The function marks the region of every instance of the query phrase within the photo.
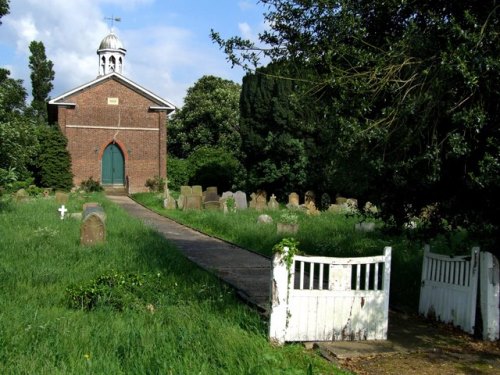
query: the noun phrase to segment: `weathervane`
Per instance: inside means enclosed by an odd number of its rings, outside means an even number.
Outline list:
[[[110,22],[110,29],[113,30],[114,22],[121,22],[121,17],[116,17],[112,16],[110,17],[105,17],[103,18],[109,22]]]

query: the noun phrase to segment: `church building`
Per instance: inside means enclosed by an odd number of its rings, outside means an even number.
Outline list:
[[[99,180],[105,188],[122,189],[129,193],[147,191],[146,181],[157,176],[166,178],[166,158],[167,116],[175,110],[175,105],[126,78],[123,74],[126,50],[116,35],[112,32],[102,40],[97,51],[98,59],[98,75],[96,79],[71,90],[49,101],[49,123],[57,123],[68,141],[68,149],[71,156],[75,187],[91,177],[95,180]]]

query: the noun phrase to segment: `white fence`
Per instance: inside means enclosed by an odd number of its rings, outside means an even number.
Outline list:
[[[348,340],[385,340],[387,336],[391,257],[391,247],[386,247],[382,256],[347,258],[341,258],[294,256],[289,269],[286,263],[288,254],[275,254],[273,259],[270,322],[269,335],[271,340],[278,343],[289,341],[325,341]]]
[[[483,334],[484,339],[493,340],[498,339],[499,333],[498,327],[499,309],[498,261],[489,253],[479,253],[479,247],[473,247],[470,256],[457,256],[453,257],[430,253],[430,247],[426,244],[424,252],[420,298],[419,305],[419,313],[429,318],[452,324],[471,334],[475,332],[476,312],[479,275],[481,274],[481,290],[480,294],[482,310]]]

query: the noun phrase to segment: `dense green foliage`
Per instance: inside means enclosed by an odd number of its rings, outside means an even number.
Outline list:
[[[308,84],[306,89],[299,87],[304,95],[307,120],[315,130],[315,149],[318,153],[309,160],[321,161],[310,166],[320,175],[331,193],[341,193],[376,202],[380,206],[385,219],[400,226],[412,216],[418,216],[423,208],[429,205],[434,207],[429,217],[432,230],[445,230],[450,227],[466,226],[480,241],[487,238],[497,242],[500,231],[500,206],[497,193],[500,186],[500,130],[498,126],[500,110],[500,77],[499,8],[496,1],[427,1],[393,0],[381,2],[363,1],[261,0],[269,8],[265,16],[270,28],[259,36],[265,50],[239,38],[224,40],[216,33],[212,35],[233,62],[248,66],[258,62],[259,53],[274,61],[303,68],[306,73],[296,76],[285,70],[282,75]],[[485,243],[495,252],[495,245]]]
[[[213,76],[204,76],[188,89],[183,107],[175,113],[169,125],[168,149],[170,154],[182,158],[186,158],[199,147],[221,147],[236,156],[240,154],[239,109],[240,85],[228,80]]]
[[[189,178],[188,161],[185,159],[178,158],[170,154],[167,159],[167,171],[168,187],[169,189],[179,191],[181,186],[189,184]]]
[[[311,186],[315,186],[309,172],[311,149],[314,145],[310,143],[313,129],[301,119],[300,114],[308,104],[301,102],[298,93],[296,81],[282,78],[286,71],[291,72],[291,68],[285,69],[284,64],[277,64],[256,70],[256,74],[247,74],[243,79],[243,83],[240,104],[240,130],[242,141],[242,153],[244,157],[244,164],[248,174],[247,186],[251,190],[263,189],[283,197],[293,191],[304,191]]]
[[[58,127],[52,127],[44,125],[40,125],[37,129],[37,137],[40,145],[39,152],[36,158],[36,165],[34,173],[35,177],[35,181],[38,186],[47,187],[62,190],[70,190],[73,185],[73,176],[71,172],[71,158],[67,149],[67,140]]]
[[[202,185],[203,187],[212,186],[217,186],[221,192],[226,190],[237,189],[241,184],[244,178],[243,167],[239,161],[229,152],[226,149],[217,147],[200,147],[190,154],[187,160],[189,171],[189,185]]]
[[[29,49],[31,54],[29,58],[29,67],[31,71],[30,75],[32,87],[32,94],[33,98],[31,106],[35,113],[35,115],[47,121],[47,102],[50,93],[53,87],[52,81],[54,80],[55,74],[52,61],[47,59],[43,42],[32,41],[29,46]]]
[[[139,221],[131,218],[122,210],[99,195],[80,195],[71,195],[67,206],[70,212],[79,212],[84,202],[101,202],[106,213],[107,240],[105,244],[88,247],[79,246],[80,222],[72,219],[60,220],[55,199],[35,199],[21,203],[0,201],[0,372],[6,374],[277,374],[305,373],[311,364],[314,373],[332,374],[337,370],[324,360],[296,345],[275,348],[268,343],[265,321],[254,311],[236,299],[232,290],[182,256],[158,234],[148,229]],[[83,306],[72,303],[86,292],[93,302]]]
[[[240,85],[228,80],[213,76],[203,76],[188,90],[183,107],[177,112],[169,123],[168,150],[169,155],[167,167],[170,188],[177,189],[182,185],[189,184],[207,186],[218,186],[223,191],[241,183],[245,177],[242,166],[238,161],[241,155],[241,138],[239,128],[239,109]]]

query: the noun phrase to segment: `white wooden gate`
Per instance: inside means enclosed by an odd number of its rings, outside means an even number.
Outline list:
[[[451,323],[469,333],[474,333],[478,276],[478,261],[479,247],[473,247],[470,256],[457,256],[453,257],[431,253],[429,245],[425,245],[419,307],[419,313],[427,317],[447,323]]]
[[[493,341],[500,339],[500,267],[498,259],[492,254],[488,252],[480,252],[480,307],[483,325],[483,339]]]
[[[391,247],[385,247],[384,255],[370,257],[342,258],[294,256],[289,270],[286,264],[287,254],[275,254],[273,259],[270,322],[269,332],[270,340],[281,344],[287,341],[325,341],[348,340],[383,340],[387,338],[389,293],[391,260]]]

